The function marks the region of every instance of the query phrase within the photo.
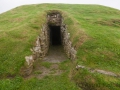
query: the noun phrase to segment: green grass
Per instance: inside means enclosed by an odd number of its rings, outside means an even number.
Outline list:
[[[82,90],[78,88],[75,84],[76,83],[71,82],[67,76],[67,74],[65,73],[59,76],[47,76],[43,79],[39,80],[35,78],[33,78],[29,80],[28,79],[25,83],[24,81],[24,85],[21,86],[20,89],[17,90]]]
[[[15,9],[9,11],[2,14],[0,14],[0,78],[6,78],[10,76],[17,76],[21,67],[24,65],[24,61],[25,61],[24,57],[31,54],[30,49],[31,48],[32,48],[35,41],[40,32],[41,27],[46,21],[45,17],[47,9],[48,10],[61,10],[64,18],[64,23],[68,24],[67,25],[68,31],[70,32],[71,38],[70,38],[75,46],[76,45],[78,53],[77,54],[77,58],[76,63],[79,64],[87,66],[87,67],[101,69],[113,72],[117,74],[120,74],[120,23],[120,11],[115,9],[98,5],[80,5],[58,4],[37,4],[35,5],[25,5],[20,7],[16,7]],[[1,90],[8,90],[7,86],[8,88],[9,86],[9,90],[16,90],[18,86],[20,88],[19,89],[23,90],[28,88],[28,89],[32,90],[32,88],[36,88],[33,90],[39,90],[40,86],[43,90],[45,90],[46,86],[41,86],[44,84],[48,85],[48,89],[50,89],[51,90],[51,85],[55,86],[54,85],[56,81],[60,86],[56,86],[55,89],[52,88],[52,90],[63,90],[65,89],[69,90],[70,88],[69,84],[73,90],[77,90],[78,89],[74,88],[74,83],[64,84],[69,82],[69,80],[67,76],[70,74],[71,77],[77,85],[83,88],[90,88],[90,90],[94,89],[95,90],[119,90],[120,88],[120,83],[118,78],[118,80],[114,77],[109,77],[99,74],[92,74],[85,70],[79,70],[81,71],[76,71],[75,74],[68,73],[66,77],[62,78],[62,76],[57,76],[55,77],[49,76],[46,78],[41,80],[33,79],[26,81],[25,81],[20,78],[17,79],[15,78],[11,80],[7,79],[4,79],[0,80]],[[67,66],[62,66],[63,62],[60,67],[60,69],[70,69],[72,68],[67,68]],[[89,81],[88,78],[84,78],[84,76],[87,76],[91,78]],[[93,84],[91,79],[94,79],[95,83]],[[49,64],[45,64],[43,65],[49,67]],[[20,79],[19,84],[15,83]],[[62,81],[61,79],[65,79],[67,81]],[[35,84],[34,87],[30,85]],[[107,81],[110,80],[112,81]],[[61,83],[64,82],[66,83]],[[68,89],[67,87],[68,84]],[[61,88],[63,87],[64,89]]]
[[[101,74],[95,73],[90,73],[88,70],[82,69],[83,70],[73,71],[74,73],[72,74],[74,74],[73,78],[79,87],[83,88],[85,90],[119,90],[120,88],[120,78],[110,77],[112,76],[106,76]]]
[[[53,64],[48,62],[43,62],[42,61],[41,66],[47,67],[45,68],[51,68],[49,67]]]
[[[81,90],[74,84],[76,83],[70,82],[70,80],[66,77],[68,76],[62,75],[60,76],[53,76],[55,77],[51,76],[46,76],[44,79],[40,80],[36,79],[38,78],[32,78],[29,80],[25,81],[21,78],[16,78],[12,80],[7,79],[0,81],[0,90]]]
[[[42,72],[40,71],[35,71],[34,74],[42,74]]]
[[[66,68],[65,72],[60,75],[56,76],[51,76],[53,75],[46,76],[42,79],[40,79],[40,80],[36,78],[24,79],[22,77],[18,76],[14,77],[16,78],[8,79],[4,79],[0,80],[0,90],[81,90],[73,81],[68,78],[69,72],[70,72],[70,68]],[[61,67],[66,66],[70,67],[71,62],[69,61],[65,61],[67,62],[62,62],[64,63],[59,66]],[[40,72],[36,72],[33,74],[41,74]]]
[[[23,79],[20,77],[15,77],[15,78],[11,80],[9,79],[4,79],[0,80],[0,90],[18,90],[21,85],[22,85]]]

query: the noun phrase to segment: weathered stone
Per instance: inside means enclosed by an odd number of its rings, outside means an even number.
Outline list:
[[[40,47],[40,37],[38,35],[36,42],[36,46],[39,47]]]
[[[26,56],[25,58],[28,66],[32,66],[34,61],[33,56],[31,54],[30,56]]]
[[[78,66],[77,64],[76,69],[82,68],[85,68],[85,66],[79,65]]]
[[[35,60],[38,58],[36,54],[33,54],[32,56],[34,61]]]
[[[65,24],[62,24],[61,28],[62,38],[62,43],[64,47],[64,49],[68,57],[69,58],[73,60],[77,59],[76,58],[77,51],[72,47],[72,42],[70,40],[70,33],[67,32],[67,28]]]
[[[102,74],[113,76],[117,77],[117,75],[115,73],[102,70],[98,70],[96,69],[95,71]]]
[[[91,73],[95,73],[96,72],[102,74],[111,76],[116,77],[118,77],[119,79],[120,75],[118,75],[112,72],[103,70],[97,69],[91,69],[91,68],[80,65],[77,65],[76,68],[77,70],[81,68],[81,69],[85,69],[91,72]]]
[[[77,54],[76,50],[72,47],[70,52],[71,54],[71,59],[74,60],[76,59],[76,54]]]
[[[49,13],[48,17],[48,21],[49,25],[60,26],[61,24],[61,17],[60,13],[56,12],[52,13]]]

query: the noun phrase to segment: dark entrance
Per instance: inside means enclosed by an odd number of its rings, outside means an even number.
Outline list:
[[[51,45],[61,45],[61,35],[60,26],[49,26],[50,30],[50,41]]]

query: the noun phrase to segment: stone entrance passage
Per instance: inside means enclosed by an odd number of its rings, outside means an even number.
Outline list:
[[[34,61],[39,59],[40,58],[44,60],[42,61],[45,61],[55,63],[59,63],[67,59],[66,56],[70,59],[75,60],[76,58],[76,53],[77,53],[75,49],[72,44],[71,40],[70,39],[70,33],[68,33],[66,24],[64,24],[64,19],[63,21],[62,13],[60,11],[52,10],[47,12],[47,22],[44,24],[42,26],[40,35],[38,36],[33,47],[33,48],[29,49],[32,51],[32,55],[26,56],[25,57],[26,62],[27,66],[26,70],[24,70],[27,75],[28,75],[32,72],[33,66]]]
[[[50,40],[49,43],[50,43],[49,46],[50,44],[48,54],[44,57],[43,61],[53,63],[59,63],[63,61],[67,60],[67,56],[65,54],[62,42],[63,41],[61,29],[62,22],[62,18],[61,14],[57,11],[53,11],[49,13],[48,12],[47,18],[48,20],[47,25],[48,23],[49,32],[48,30],[49,34],[50,39],[48,40]]]
[[[62,45],[60,46],[64,48],[63,49],[65,52],[68,58],[73,59],[71,60],[75,60],[76,58],[76,53],[77,53],[75,49],[72,45],[72,42],[70,40],[70,33],[68,33],[66,24],[64,24],[64,20],[62,16],[62,13],[60,11],[52,10],[48,12],[47,15],[47,23],[49,30],[49,35],[50,39],[49,44],[51,48],[51,46],[53,47],[54,45],[54,49],[55,47],[57,48],[56,49],[53,50],[57,50],[58,49],[58,51],[59,51],[58,47],[56,47],[56,45]],[[52,48],[48,49],[51,50],[51,49]],[[60,53],[59,55],[61,55]]]
[[[39,58],[43,58],[47,56],[45,55],[48,55],[48,50],[50,53],[51,47],[54,48],[54,52],[56,49],[56,53],[59,51],[59,47],[55,47],[57,46],[61,46],[63,48],[64,52],[58,54],[53,54],[59,56],[63,53],[65,52],[68,58],[73,59],[71,60],[75,60],[76,58],[76,53],[77,53],[75,49],[72,44],[71,40],[70,39],[70,33],[68,33],[66,24],[64,24],[64,20],[62,16],[62,13],[59,11],[55,10],[51,10],[47,12],[47,18],[46,16],[47,22],[42,26],[40,35],[38,36],[34,45],[32,49],[31,47],[31,51],[34,53],[32,55],[28,56],[25,57],[26,61],[28,66],[31,67],[33,66],[33,62],[37,59]],[[51,53],[53,53],[52,51]]]

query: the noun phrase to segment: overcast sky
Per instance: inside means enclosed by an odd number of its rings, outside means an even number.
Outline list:
[[[33,4],[48,3],[60,3],[75,4],[96,4],[112,7],[120,10],[120,0],[0,0],[0,13],[6,12],[6,11],[16,7],[19,6],[29,4]]]

